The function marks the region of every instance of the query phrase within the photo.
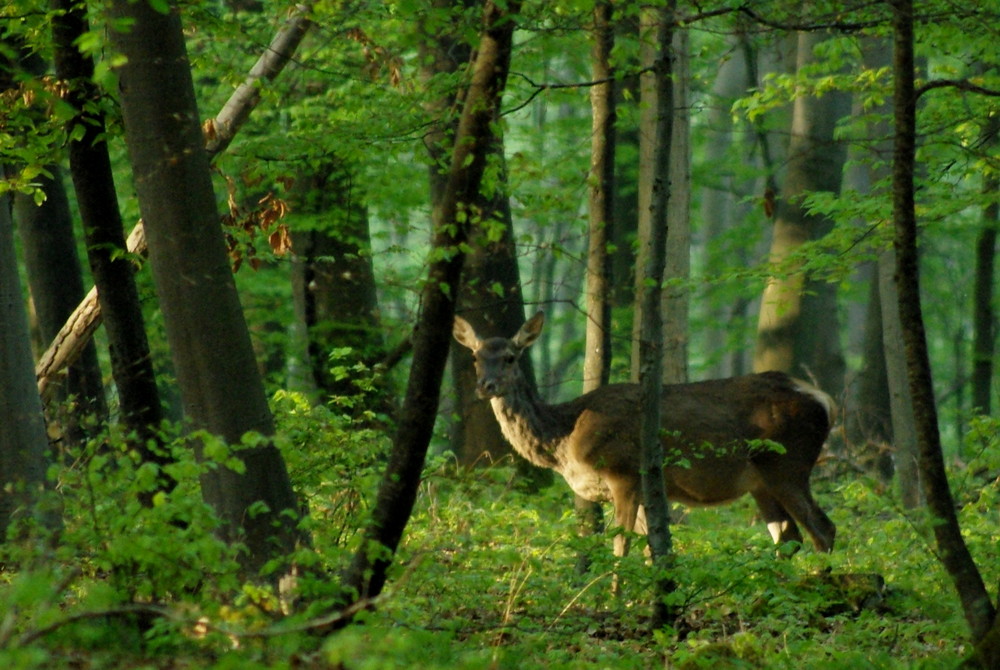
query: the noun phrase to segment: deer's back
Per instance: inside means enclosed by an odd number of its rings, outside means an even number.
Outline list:
[[[666,482],[691,491],[673,490],[674,500],[711,504],[737,497],[754,486],[756,467],[781,459],[791,475],[809,474],[829,430],[828,408],[787,375],[774,372],[663,387],[661,418],[668,474]],[[569,449],[571,459],[608,476],[636,477],[639,471],[640,386],[636,384],[609,384],[559,407],[577,418]],[[770,440],[781,444],[787,454],[781,454],[754,440]],[[711,488],[712,494],[700,495],[697,488]],[[709,487],[700,487],[711,479],[720,482]]]

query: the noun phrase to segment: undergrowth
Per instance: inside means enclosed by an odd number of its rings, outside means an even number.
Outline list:
[[[362,612],[354,625],[324,636],[313,634],[315,621],[338,610],[337,575],[355,549],[389,447],[386,437],[288,395],[276,399],[281,445],[298,490],[308,504],[313,547],[294,556],[305,570],[291,615],[271,588],[239,579],[236,546],[225,546],[213,536],[216,521],[198,495],[198,474],[219,463],[195,461],[180,439],[174,441],[176,489],[148,510],[137,503],[137,493],[154,480],[118,436],[108,435],[66,456],[50,472],[64,524],[55,537],[29,527],[17,527],[0,552],[0,663],[6,668],[343,668],[359,670],[398,668],[954,668],[968,652],[967,630],[949,580],[935,557],[926,519],[905,510],[872,478],[818,471],[813,489],[839,530],[834,553],[821,556],[808,547],[789,557],[787,546],[777,553],[749,498],[727,507],[674,512],[678,620],[672,630],[649,630],[648,569],[638,537],[628,558],[614,562],[609,535],[577,537],[570,491],[561,481],[540,492],[525,492],[511,463],[470,471],[458,470],[446,454],[429,460],[417,504],[386,589],[373,611]],[[965,535],[988,585],[1000,580],[996,424],[987,423],[970,430],[969,461],[953,477]],[[575,570],[582,552],[591,558],[587,573]],[[610,594],[614,574],[622,585],[619,597]]]

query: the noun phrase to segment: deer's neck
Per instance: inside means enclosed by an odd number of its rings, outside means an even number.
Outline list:
[[[491,404],[503,434],[517,452],[532,464],[561,471],[563,464],[566,439],[573,430],[574,417],[565,416],[558,406],[546,405],[527,383],[523,383],[516,392],[503,397],[492,397]]]

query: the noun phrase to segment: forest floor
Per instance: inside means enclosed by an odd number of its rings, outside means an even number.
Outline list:
[[[137,537],[117,538],[82,561],[70,551],[54,555],[61,568],[0,572],[0,663],[9,670],[43,668],[302,668],[364,670],[399,668],[481,669],[486,668],[955,668],[969,650],[967,630],[949,579],[935,557],[925,518],[903,510],[873,478],[819,471],[814,483],[815,496],[839,528],[834,552],[820,555],[808,546],[792,556],[778,557],[749,497],[727,507],[687,510],[677,506],[672,526],[678,619],[672,629],[650,631],[649,570],[638,537],[628,558],[614,562],[609,535],[578,538],[570,491],[561,480],[538,493],[524,492],[511,465],[457,472],[444,458],[428,466],[417,504],[384,594],[356,623],[323,637],[302,633],[301,620],[285,620],[267,607],[268,596],[232,582],[221,567],[216,575],[205,568],[214,550],[207,544],[175,547],[153,537],[151,552],[178,551],[174,566],[151,562],[151,574],[134,573],[113,590],[106,562],[134,565],[137,557],[112,559],[114,541],[128,541],[129,552],[145,545]],[[997,483],[984,487],[958,477],[956,488],[965,535],[989,585],[1000,580],[1000,526],[996,518]],[[344,505],[329,480],[311,498],[317,549],[341,547],[326,567],[334,575],[337,561],[350,554],[358,506],[347,505],[340,528],[323,511],[323,496],[332,508]],[[128,602],[166,602],[170,616],[153,616],[152,626],[122,625],[122,611],[115,611],[129,589]],[[182,563],[190,560],[199,572],[196,596],[185,595],[177,584],[186,584]],[[172,570],[170,580],[137,597],[136,585]],[[92,514],[95,527],[101,514],[122,513],[109,503]],[[591,558],[588,572],[576,569],[582,552]],[[620,575],[621,595],[612,596],[612,575]]]

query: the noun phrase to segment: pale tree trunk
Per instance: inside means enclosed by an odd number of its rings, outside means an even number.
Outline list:
[[[894,243],[897,255],[898,310],[903,329],[908,376],[917,427],[920,471],[939,556],[954,584],[972,635],[977,661],[985,668],[1000,668],[1000,632],[996,621],[997,613],[962,535],[948,481],[943,456],[920,295],[917,223],[914,196],[914,173],[916,146],[916,94],[914,86],[913,13],[912,0],[896,0],[893,4],[894,55],[893,68],[895,79],[893,99],[894,103],[893,199]]]
[[[382,590],[390,566],[412,511],[428,446],[433,432],[443,374],[447,359],[464,258],[461,248],[469,240],[471,219],[460,214],[479,199],[481,182],[492,146],[492,129],[497,121],[509,66],[514,29],[520,6],[517,2],[507,2],[502,8],[488,1],[484,9],[484,26],[464,101],[462,115],[456,132],[447,182],[433,209],[434,237],[431,244],[438,252],[430,264],[421,297],[421,310],[414,338],[412,364],[392,449],[362,544],[343,576],[342,583],[358,602],[376,597]]]
[[[712,166],[701,192],[702,241],[696,246],[704,256],[701,261],[707,272],[714,274],[718,266],[751,265],[751,251],[743,245],[719,249],[724,233],[746,219],[752,211],[747,198],[755,192],[754,184],[737,178],[736,174],[745,162],[759,167],[759,159],[753,151],[754,138],[738,131],[733,123],[731,109],[735,100],[757,85],[750,77],[752,70],[747,59],[757,59],[756,51],[743,47],[744,36],[739,35],[730,41],[730,54],[718,70],[711,92],[711,104],[704,113],[710,133],[704,156],[705,164]],[[734,346],[734,338],[748,314],[749,301],[744,299],[734,301],[717,296],[719,289],[712,281],[698,288],[697,300],[711,310],[701,339],[710,362],[709,377],[716,378],[742,374],[748,367],[744,347]]]
[[[175,6],[166,15],[145,4],[122,0],[112,3],[111,18],[132,24],[128,32],[111,32],[114,45],[128,60],[120,71],[122,109],[135,184],[148,241],[151,266],[188,426],[237,445],[249,431],[265,436],[262,441],[236,452],[246,469],[241,473],[221,466],[202,476],[203,495],[223,520],[222,535],[228,540],[241,540],[248,546],[244,567],[254,572],[271,559],[291,551],[300,537],[296,527],[299,510],[282,457],[268,437],[273,434],[273,422],[229,264],[216,204],[179,14]]]
[[[27,316],[18,271],[9,193],[0,196],[0,322],[3,326],[0,330],[0,542],[4,536],[10,523],[19,518],[29,517],[32,513],[31,507],[44,486],[48,443],[41,401],[35,386]],[[0,178],[5,178],[5,167],[0,164]]]
[[[587,393],[609,383],[612,357],[611,310],[612,265],[609,250],[614,225],[616,121],[615,99],[616,87],[610,57],[614,42],[613,7],[610,0],[602,0],[596,4],[593,15],[591,59],[592,80],[599,83],[590,88],[592,123],[590,167],[588,182],[588,246],[585,288],[586,310],[585,349],[583,369],[583,392]],[[574,504],[577,514],[580,533],[585,536],[604,530],[602,505],[574,494]],[[579,572],[586,571],[590,559],[581,554],[578,565]]]
[[[676,587],[672,577],[673,548],[669,524],[669,509],[662,472],[664,457],[661,439],[661,402],[663,378],[663,330],[661,313],[662,285],[669,223],[667,217],[670,194],[671,138],[674,115],[672,72],[672,49],[674,2],[663,8],[643,7],[640,20],[641,59],[644,71],[641,84],[643,113],[640,129],[641,144],[647,145],[639,154],[650,159],[648,175],[640,179],[640,264],[637,270],[637,312],[641,312],[638,334],[638,364],[633,372],[641,386],[640,453],[642,495],[649,545],[653,560],[653,605],[652,626],[656,629],[672,622],[677,614],[668,599]]]
[[[823,236],[833,224],[827,217],[807,213],[800,199],[809,192],[839,192],[845,152],[842,144],[834,141],[834,125],[848,111],[846,94],[831,92],[819,98],[802,95],[796,99],[793,110],[787,172],[778,199],[770,256],[774,272],[766,285],[761,304],[753,371],[779,370],[812,379],[835,397],[839,396],[843,387],[844,362],[837,340],[835,286],[822,282],[807,283],[807,278],[791,260],[795,251],[808,241]],[[813,50],[825,37],[820,33],[799,33],[798,66],[801,70],[814,60]]]
[[[673,124],[670,146],[668,221],[664,275],[665,285],[662,293],[661,308],[663,316],[663,383],[684,383],[688,381],[689,297],[688,281],[690,277],[691,233],[690,216],[691,192],[691,165],[689,87],[690,72],[688,32],[682,28],[674,33],[673,41],[674,61]]]

